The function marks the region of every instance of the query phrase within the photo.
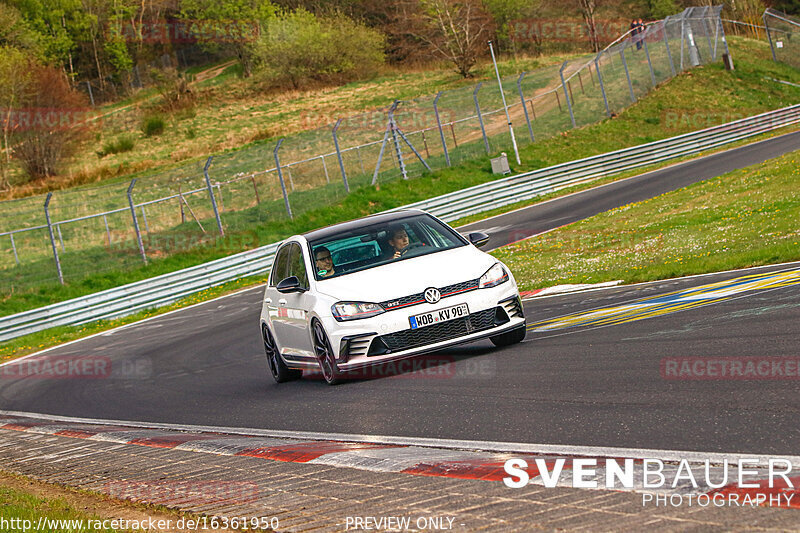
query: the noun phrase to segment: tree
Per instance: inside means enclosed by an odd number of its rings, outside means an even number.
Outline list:
[[[465,78],[472,77],[471,70],[477,62],[477,58],[485,52],[488,38],[491,34],[491,19],[482,6],[479,0],[420,0],[421,8],[420,15],[422,24],[417,25],[418,29],[411,30],[438,55],[454,64],[459,74]]]
[[[649,18],[655,20],[663,19],[680,11],[675,2],[675,0],[648,0],[647,5]]]
[[[211,22],[219,23],[224,27],[226,34],[224,41],[220,40],[219,44],[231,46],[241,63],[244,77],[249,77],[252,72],[254,53],[254,47],[257,35],[262,32],[266,24],[275,17],[276,7],[268,0],[182,0],[181,7],[181,18],[191,24],[198,22],[205,24]]]
[[[17,8],[31,30],[42,36],[43,50],[42,54],[46,63],[64,65],[69,73],[74,73],[74,55],[78,42],[87,37],[92,23],[92,16],[85,11],[80,0],[5,0],[11,5]]]
[[[365,76],[375,72],[384,60],[385,37],[380,33],[339,14],[318,17],[302,8],[293,12],[280,14],[267,25],[266,32],[262,34],[256,47],[259,68],[264,76],[272,82],[287,83],[298,89],[304,81],[313,79],[323,81],[343,81]]]
[[[54,67],[30,64],[28,71],[30,75],[30,91],[20,103],[18,116],[11,125],[13,132],[9,139],[14,145],[12,156],[18,160],[29,178],[35,179],[52,176],[57,174],[64,159],[70,156],[86,132],[87,104],[83,95],[71,88],[63,73]]]
[[[497,31],[497,36],[498,44],[506,48],[510,48],[516,55],[516,46],[511,26],[514,21],[531,16],[539,7],[542,1],[522,0],[484,0],[484,5],[493,18]]]
[[[777,10],[781,11],[787,14],[796,16],[800,15],[800,0],[776,0],[772,7]]]
[[[594,52],[599,52],[600,48],[599,38],[597,30],[595,17],[596,11],[601,0],[571,0],[576,4],[581,15],[587,27],[588,33]]]
[[[11,152],[10,138],[12,134],[13,114],[21,107],[23,102],[27,101],[32,91],[31,62],[21,50],[8,46],[0,46],[0,123],[2,127],[3,156],[0,162],[0,190],[5,190],[9,188],[8,169],[10,164]]]
[[[17,9],[10,5],[0,3],[0,46],[9,46],[29,53],[35,57],[41,57],[43,48],[42,41],[42,36],[33,31]]]

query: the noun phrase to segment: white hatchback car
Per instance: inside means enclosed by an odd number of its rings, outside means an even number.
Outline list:
[[[377,215],[339,224],[287,239],[276,252],[261,312],[261,331],[270,370],[277,383],[300,378],[303,369],[318,370],[329,384],[334,384],[351,371],[487,337],[498,347],[523,341],[526,333],[523,309],[515,280],[507,267],[493,257],[477,249],[489,240],[484,233],[471,233],[467,239],[440,220],[422,211],[410,210]]]

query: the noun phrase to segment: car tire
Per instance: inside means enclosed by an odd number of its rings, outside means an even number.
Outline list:
[[[318,361],[323,378],[328,385],[337,385],[341,380],[341,376],[336,363],[334,353],[327,335],[322,325],[318,320],[314,319],[312,323],[313,336],[315,353]]]
[[[512,345],[523,341],[526,335],[526,326],[524,325],[504,333],[489,338],[493,344],[498,347],[502,347]]]
[[[262,325],[262,335],[264,343],[265,352],[269,369],[272,376],[277,383],[281,383],[298,379],[302,376],[302,371],[288,368],[284,361],[280,356],[273,336],[266,325]]]

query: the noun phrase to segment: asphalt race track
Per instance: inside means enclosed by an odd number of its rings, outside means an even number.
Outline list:
[[[641,201],[741,168],[753,165],[779,156],[800,149],[800,130],[760,142],[725,151],[611,183],[589,190],[467,225],[458,229],[464,232],[471,231],[484,231],[492,237],[487,248],[492,249],[628,204]]]
[[[392,376],[358,379],[333,388],[314,378],[277,386],[269,376],[258,331],[262,289],[250,290],[50,350],[35,360],[88,356],[109,363],[108,372],[66,380],[20,375],[20,365],[30,364],[32,358],[0,367],[0,409],[94,418],[291,430],[539,443],[778,454],[795,453],[799,435],[800,380],[797,376],[766,379],[677,379],[664,375],[664,365],[673,358],[783,357],[800,361],[800,263],[531,300],[524,305],[530,330],[524,344],[497,350],[486,340],[415,359],[404,367],[382,369]],[[800,131],[769,140],[509,214],[470,226],[474,229],[491,229],[497,244],[517,240],[520,231],[535,233],[800,148]],[[755,274],[763,275],[752,282],[673,295],[680,291]],[[783,272],[766,278],[764,272]]]

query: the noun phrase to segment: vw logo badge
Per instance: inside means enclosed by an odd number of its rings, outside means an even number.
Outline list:
[[[441,299],[441,295],[438,289],[434,288],[429,288],[424,291],[424,295],[425,299],[428,303],[436,303]]]

